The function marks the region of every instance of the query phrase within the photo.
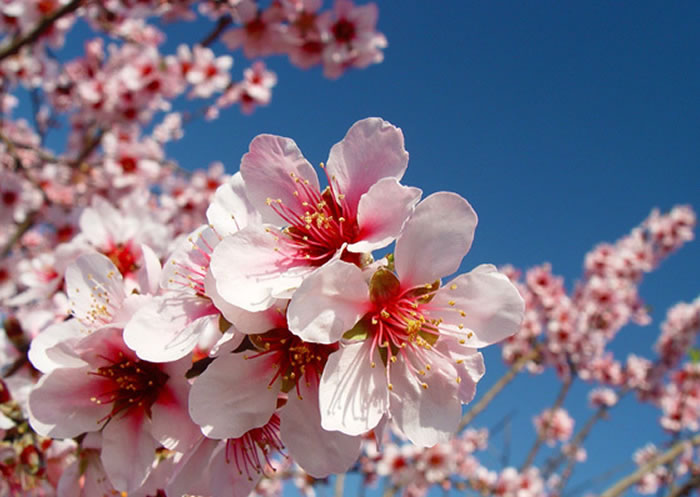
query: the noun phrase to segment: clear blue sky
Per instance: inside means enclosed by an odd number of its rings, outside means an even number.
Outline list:
[[[565,275],[569,288],[581,272],[583,255],[599,241],[614,241],[640,222],[654,206],[665,210],[678,203],[688,203],[700,210],[700,2],[606,1],[572,2],[546,1],[452,1],[380,2],[379,28],[390,40],[383,64],[348,73],[336,82],[323,79],[320,70],[297,71],[282,56],[266,60],[280,78],[271,105],[245,118],[234,107],[213,123],[197,122],[187,126],[184,139],[166,149],[185,168],[205,167],[213,160],[222,160],[232,174],[252,137],[264,132],[293,137],[312,164],[326,160],[330,148],[357,119],[380,115],[403,129],[411,161],[404,182],[422,188],[426,194],[441,190],[457,191],[471,202],[481,219],[473,248],[463,263],[463,271],[483,262],[508,263],[524,268],[550,260],[556,273]],[[679,300],[691,300],[700,294],[700,246],[696,240],[675,255],[644,281],[640,291],[653,309],[654,323],[646,328],[631,327],[623,331],[612,348],[620,359],[632,351],[648,356],[667,308]],[[658,411],[626,402],[613,412],[612,420],[597,427],[589,445],[589,461],[577,471],[573,484],[626,460],[648,440],[665,440],[656,423]],[[556,382],[521,378],[495,403],[493,411],[476,419],[476,426],[491,426],[514,408],[512,462],[519,465],[532,442],[531,415],[554,400]],[[170,32],[165,52],[173,52],[179,42],[201,40],[204,26],[198,22]],[[502,373],[498,348],[487,352],[487,374],[479,389],[483,393]],[[565,404],[582,422],[588,388],[579,384]],[[236,53],[233,74],[237,79],[248,62]],[[225,53],[225,46],[216,43],[215,52]]]

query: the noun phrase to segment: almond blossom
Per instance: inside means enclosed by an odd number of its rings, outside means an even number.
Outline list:
[[[431,195],[418,205],[397,240],[395,250],[395,273],[387,267],[377,269],[369,280],[358,267],[341,260],[335,260],[308,276],[294,294],[289,309],[290,330],[308,342],[332,343],[345,338],[339,350],[330,355],[321,379],[319,395],[323,428],[355,435],[363,433],[374,427],[388,415],[414,444],[424,446],[446,441],[456,430],[461,414],[461,404],[471,401],[475,394],[476,384],[484,372],[483,358],[477,349],[506,338],[517,330],[522,320],[524,303],[514,286],[491,266],[483,265],[442,285],[440,279],[453,273],[471,246],[477,217],[470,205],[458,195],[442,192]]]

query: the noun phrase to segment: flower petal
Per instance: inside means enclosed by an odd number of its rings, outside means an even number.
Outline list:
[[[280,251],[274,232],[267,233],[263,227],[249,227],[231,236],[224,238],[212,254],[211,269],[219,295],[230,304],[251,311],[260,311],[269,308],[275,301],[276,297],[284,297],[286,293],[298,287],[306,275],[313,271],[314,267],[296,264]]]
[[[238,353],[219,356],[196,380],[192,386],[189,399],[190,415],[195,422],[200,425],[204,434],[211,438],[223,439],[240,437],[251,429],[260,427],[267,423],[275,410],[280,387],[281,378],[277,378],[274,383],[270,384],[276,370],[271,362],[274,358],[267,356],[246,359],[247,355]]]
[[[357,122],[349,129],[343,140],[332,146],[327,163],[329,176],[337,185],[339,193],[343,194],[352,213],[355,214],[361,196],[368,191],[373,184],[385,177],[392,177],[400,180],[406,169],[408,162],[408,154],[404,147],[404,138],[400,129],[379,118],[368,118]]]
[[[155,451],[159,444],[150,434],[150,421],[144,412],[135,411],[124,416],[117,416],[112,418],[103,430],[101,459],[106,473],[115,488],[120,491],[130,492],[140,487],[145,481],[153,468],[155,460]]]
[[[143,360],[154,362],[170,362],[184,357],[193,350],[204,330],[209,326],[213,316],[218,317],[218,313],[209,300],[204,298],[186,295],[167,295],[153,298],[135,313],[124,329],[124,341]]]
[[[126,297],[122,276],[111,260],[99,253],[89,253],[78,257],[66,270],[65,278],[66,290],[71,306],[74,315],[89,327],[95,327],[110,322]]]
[[[321,426],[321,417],[318,396],[319,387],[317,381],[312,380],[308,383],[300,380],[299,387],[302,399],[290,393],[288,402],[280,413],[280,425],[281,438],[291,457],[310,475],[316,478],[323,478],[335,473],[343,473],[348,470],[359,457],[362,440],[359,436],[350,436],[337,431],[326,431]]]
[[[465,347],[478,348],[500,341],[512,335],[518,331],[524,315],[524,302],[518,291],[508,278],[491,265],[481,265],[470,272],[457,277],[440,289],[431,302],[430,318],[442,319],[441,329],[464,341]]]
[[[357,219],[360,230],[358,237],[361,241],[348,245],[347,249],[352,252],[368,252],[385,247],[394,241],[399,234],[404,223],[411,214],[422,193],[420,189],[402,185],[394,178],[383,178],[373,185],[369,189],[359,200]]]
[[[368,310],[369,302],[369,289],[361,270],[356,265],[337,260],[324,265],[308,276],[294,294],[288,308],[288,316],[289,330],[304,340],[310,342],[330,344],[339,341],[344,333],[353,327]]]
[[[456,271],[471,246],[477,221],[476,214],[468,202],[457,194],[446,192],[439,192],[429,196],[417,205],[411,218],[405,223],[403,231],[396,242],[395,253],[396,270],[403,285],[409,287],[433,282]]]
[[[345,346],[330,355],[323,372],[319,389],[319,400],[323,429],[331,431],[340,431],[349,435],[360,435],[375,427],[389,407],[389,392],[381,357],[376,349],[373,354],[369,340]]]
[[[305,159],[293,139],[264,134],[254,137],[249,147],[249,152],[244,155],[241,161],[240,169],[247,191],[247,195],[251,202],[262,215],[263,221],[279,225],[288,224],[267,205],[267,199],[281,200],[283,205],[297,212],[302,212],[306,210],[302,204],[300,198],[293,193],[298,190],[297,180],[308,181],[308,188],[319,191],[319,184],[317,175],[310,163]]]
[[[86,367],[56,369],[41,378],[29,396],[29,416],[32,426],[38,433],[55,438],[68,438],[77,436],[85,432],[95,431],[99,429],[105,416],[111,411],[111,404],[98,404],[90,399],[97,397],[107,389],[111,388],[111,382],[89,374],[91,367]]]
[[[398,427],[415,446],[430,447],[438,443],[446,442],[456,433],[461,415],[461,402],[454,396],[457,385],[453,378],[444,378],[436,374],[431,378],[422,377],[428,388],[422,387],[415,374],[408,369],[405,361],[401,360],[393,364],[391,372],[391,379],[393,387],[391,394],[391,415]]]
[[[232,234],[249,225],[262,223],[261,216],[247,197],[247,191],[241,173],[237,172],[228,182],[219,186],[216,191],[212,201],[206,212],[207,220],[218,235],[222,237]]]

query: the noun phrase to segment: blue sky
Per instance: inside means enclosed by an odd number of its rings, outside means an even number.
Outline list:
[[[215,121],[189,123],[183,140],[168,146],[167,153],[187,169],[206,167],[212,160],[221,160],[233,174],[252,137],[263,132],[293,137],[312,164],[327,160],[329,149],[357,119],[380,115],[403,129],[411,161],[404,182],[422,188],[426,194],[441,190],[453,190],[471,201],[480,218],[473,249],[464,260],[463,271],[486,261],[525,268],[550,260],[556,273],[565,275],[569,289],[581,272],[583,255],[599,241],[614,241],[644,219],[654,206],[665,210],[681,202],[700,210],[700,81],[700,2],[686,1],[561,2],[544,0],[528,2],[504,1],[380,2],[379,28],[390,40],[383,63],[363,71],[352,71],[336,81],[325,80],[319,70],[299,71],[280,56],[266,60],[279,77],[271,105],[248,117],[231,108]],[[697,241],[686,246],[645,279],[640,291],[653,310],[653,325],[626,328],[611,347],[621,359],[632,351],[648,356],[667,308],[679,300],[690,301],[700,294],[700,249]],[[589,447],[589,460],[573,478],[574,484],[630,458],[631,452],[650,439],[660,443],[666,439],[657,426],[658,411],[626,401],[594,431]],[[475,424],[490,427],[514,408],[512,462],[519,465],[532,442],[531,415],[554,400],[557,385],[548,374],[544,379],[519,378]],[[179,42],[200,40],[207,27],[199,22],[170,29],[165,52],[173,52]],[[585,419],[587,385],[577,385],[566,403],[580,423]],[[498,348],[487,352],[487,374],[480,387],[483,393],[502,373]],[[237,79],[248,62],[236,52],[233,73]],[[81,43],[74,40],[68,50],[82,51]],[[227,50],[220,42],[212,47],[219,55]]]

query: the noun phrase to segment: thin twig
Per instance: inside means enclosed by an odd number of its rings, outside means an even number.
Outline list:
[[[0,49],[0,61],[19,52],[22,47],[35,42],[60,18],[77,10],[83,4],[84,0],[72,0],[55,11],[42,18],[36,26],[25,35],[16,39],[6,47]]]
[[[337,474],[335,480],[334,497],[343,497],[344,490],[345,484],[345,473],[339,473],[341,474]]]
[[[204,47],[208,47],[216,41],[221,33],[232,23],[232,19],[230,16],[226,16],[220,18],[217,23],[213,30],[200,42],[200,45]]]
[[[617,497],[624,493],[627,489],[638,482],[647,474],[658,466],[665,464],[676,457],[690,445],[695,446],[700,445],[700,433],[688,440],[679,441],[665,452],[655,457],[632,473],[621,479],[602,493],[599,497]]]
[[[527,354],[518,359],[504,375],[481,397],[461,419],[458,429],[460,431],[465,427],[472,422],[474,418],[484,410],[489,404],[514,378],[526,365],[529,362],[535,359],[539,356],[539,350],[535,348]]]
[[[564,381],[556,398],[554,403],[547,414],[542,418],[542,426],[535,441],[528,454],[523,464],[520,469],[521,472],[528,468],[533,462],[539,449],[544,441],[548,430],[554,416],[556,410],[561,407],[568,393],[573,382],[574,376],[570,376],[564,380]]]
[[[678,486],[667,494],[666,497],[684,497],[689,496],[691,492],[695,489],[700,488],[700,475],[695,475],[690,478],[682,485]]]

